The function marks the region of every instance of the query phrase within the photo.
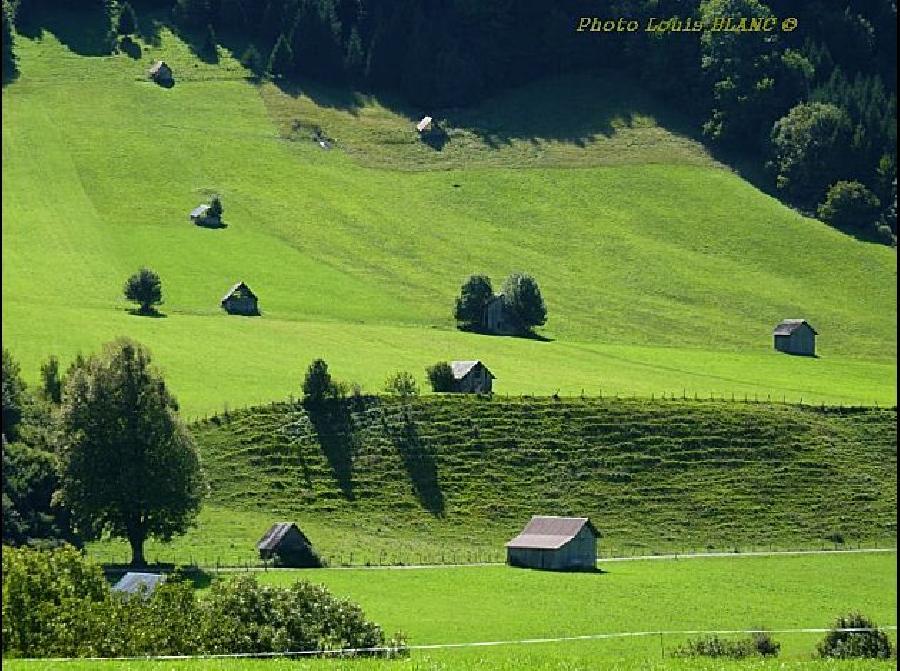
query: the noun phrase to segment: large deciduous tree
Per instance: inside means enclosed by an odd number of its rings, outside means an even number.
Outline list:
[[[821,201],[828,186],[845,176],[845,172],[849,170],[845,160],[849,154],[852,131],[850,120],[845,111],[835,105],[824,103],[801,103],[792,108],[788,114],[775,123],[771,135],[773,158],[772,164],[776,175],[776,185],[801,205],[813,205]]]
[[[144,541],[151,535],[165,540],[185,531],[199,510],[204,486],[197,449],[188,431],[177,415],[177,404],[161,376],[152,365],[149,353],[139,344],[125,338],[106,345],[102,353],[89,358],[68,376],[61,412],[62,499],[71,511],[78,530],[92,537],[104,531],[127,539],[132,549],[132,565],[146,565],[143,551]]]

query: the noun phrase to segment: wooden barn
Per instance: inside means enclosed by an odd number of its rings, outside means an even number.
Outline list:
[[[507,564],[511,566],[553,570],[592,570],[596,569],[597,541],[601,535],[588,518],[579,517],[533,516],[521,533],[506,544],[507,552]]]
[[[157,61],[148,71],[148,76],[154,81],[161,84],[169,84],[174,81],[173,72],[169,66],[163,61]]]
[[[254,316],[259,315],[258,302],[258,298],[245,283],[242,281],[234,285],[225,296],[221,299],[221,306],[230,314],[250,316]]]
[[[775,349],[782,352],[799,355],[815,356],[817,331],[804,319],[785,319],[776,326],[773,332]]]
[[[116,584],[111,587],[112,591],[124,594],[131,595],[141,593],[148,597],[161,583],[166,581],[166,576],[162,574],[135,572],[127,572]]]
[[[425,116],[416,124],[416,128],[419,133],[423,133],[431,130],[433,121],[431,116]]]
[[[512,335],[522,332],[516,320],[505,305],[502,294],[496,294],[486,303],[483,320],[483,325],[486,331],[490,333],[504,335]]]
[[[195,223],[199,223],[203,221],[207,216],[208,211],[210,210],[210,206],[207,204],[202,204],[191,210],[189,215],[191,222]]]
[[[454,383],[453,391],[463,393],[490,393],[492,389],[492,381],[496,378],[491,372],[481,361],[474,360],[472,361],[452,361],[450,365],[452,370]]]
[[[280,522],[272,525],[257,544],[260,558],[264,560],[275,560],[283,566],[300,567],[321,567],[321,562],[310,541],[294,522]]]

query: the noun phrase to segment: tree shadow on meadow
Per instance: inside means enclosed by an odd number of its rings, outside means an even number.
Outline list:
[[[408,407],[404,407],[400,429],[388,428],[389,434],[403,462],[417,498],[422,506],[435,516],[442,517],[445,511],[445,499],[439,483],[437,464],[433,450],[421,440],[416,423],[412,418]]]
[[[353,488],[353,466],[354,438],[350,411],[341,401],[328,399],[315,406],[306,409],[315,432],[315,437],[332,470],[336,482],[345,498],[349,501],[355,500]]]

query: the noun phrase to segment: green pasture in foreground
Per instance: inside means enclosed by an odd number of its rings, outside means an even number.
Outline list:
[[[72,35],[80,19],[65,10],[52,10],[40,37],[15,40],[21,76],[2,90],[3,321],[7,343],[33,382],[41,359],[54,352],[65,361],[118,335],[130,335],[149,345],[189,417],[297,393],[303,371],[312,357],[326,357],[337,376],[376,392],[390,371],[409,368],[424,383],[424,367],[438,359],[483,358],[495,372],[500,393],[725,394],[863,404],[893,402],[896,386],[895,251],[856,240],[783,207],[710,159],[699,144],[674,131],[683,125],[633,86],[613,75],[555,80],[502,94],[474,109],[444,114],[451,141],[439,152],[422,146],[411,128],[416,115],[386,99],[307,87],[284,93],[270,84],[255,85],[225,49],[215,65],[198,60],[186,44],[162,27],[157,44],[141,43],[142,56],[87,56]],[[487,273],[497,282],[518,269],[538,278],[550,311],[544,342],[458,333],[451,318],[454,295],[468,273]],[[143,264],[158,270],[164,282],[164,319],[133,317],[120,293],[123,280]],[[821,333],[817,360],[774,354],[770,330],[783,317],[806,316]],[[260,297],[261,318],[228,317],[219,308],[220,297],[237,280],[247,281]],[[187,212],[213,192],[223,195],[226,229],[210,230],[190,225]],[[147,81],[143,72],[158,57],[173,65],[177,84],[168,91]],[[336,139],[336,149],[325,153],[307,136],[314,125]]]
[[[549,638],[619,632],[767,628],[773,629],[827,628],[838,613],[857,608],[882,625],[896,624],[896,554],[871,554],[650,560],[601,563],[602,572],[591,574],[553,573],[501,567],[478,567],[438,569],[281,571],[258,574],[261,583],[285,585],[300,578],[324,584],[336,594],[352,598],[389,633],[402,628],[414,645]],[[679,634],[660,636],[420,651],[403,661],[280,661],[108,662],[100,666],[72,662],[71,669],[108,668],[133,670],[254,669],[278,671],[285,669],[448,669],[621,669],[678,669],[704,671],[714,669],[797,669],[822,671],[890,668],[892,663],[812,661],[814,647],[823,634],[775,634],[774,638],[783,644],[778,661],[749,660],[738,664],[713,660],[673,660],[666,655],[689,636]],[[11,668],[56,668],[46,663],[13,663]]]

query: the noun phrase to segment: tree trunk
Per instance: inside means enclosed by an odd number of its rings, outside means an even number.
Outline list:
[[[128,538],[132,553],[131,567],[146,567],[146,561],[144,556],[143,547],[145,538],[142,532],[135,531],[130,533]]]

